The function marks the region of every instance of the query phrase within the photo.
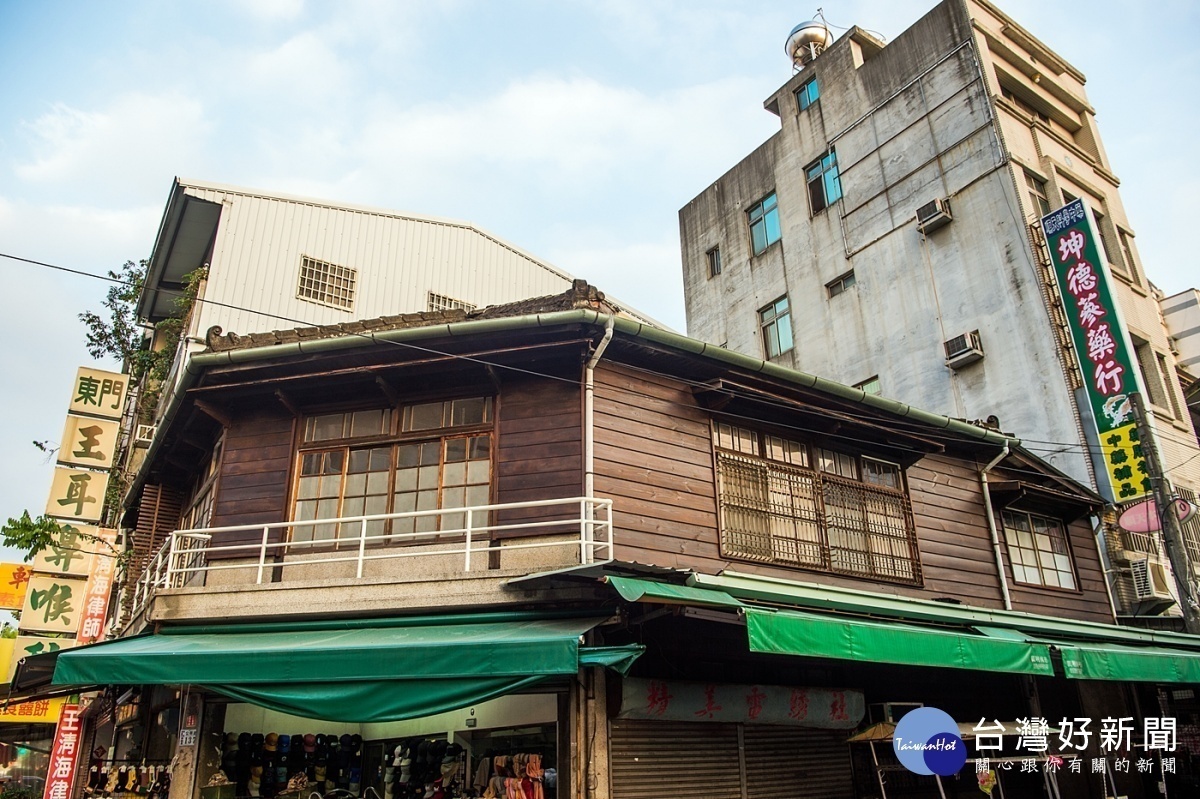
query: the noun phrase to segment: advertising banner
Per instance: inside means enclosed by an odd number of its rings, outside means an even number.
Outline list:
[[[1150,493],[1151,487],[1129,395],[1141,390],[1132,350],[1111,291],[1112,278],[1100,253],[1091,214],[1082,200],[1077,199],[1041,219],[1042,226],[1053,262],[1059,296],[1066,312],[1074,349],[1082,375],[1105,464],[1105,477],[1100,479],[1100,491],[1114,502],[1123,503]]]
[[[853,729],[865,715],[865,697],[860,691],[780,686],[690,682],[670,680],[625,678],[622,682],[622,700],[618,717],[636,719],[786,725],[833,729]]]
[[[43,799],[71,799],[79,755],[81,726],[80,719],[81,708],[78,704],[69,703],[62,706],[49,759],[49,766]]]

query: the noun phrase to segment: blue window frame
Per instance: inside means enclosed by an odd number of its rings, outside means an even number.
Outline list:
[[[795,93],[799,111],[803,111],[818,101],[819,97],[819,89],[816,77],[813,77],[800,86]]]
[[[806,168],[806,175],[812,211],[814,215],[824,210],[841,198],[842,193],[835,152],[831,151]]]
[[[765,352],[768,359],[773,358],[790,350],[794,347],[788,298],[784,295],[759,311],[761,329]]]
[[[763,252],[772,244],[781,238],[781,232],[776,194],[773,192],[752,207],[747,212],[751,235],[753,253],[757,255]]]

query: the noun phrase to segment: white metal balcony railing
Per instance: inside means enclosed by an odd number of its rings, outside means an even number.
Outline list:
[[[253,572],[252,585],[273,581],[272,569],[315,564],[355,563],[355,579],[362,580],[366,563],[396,559],[461,557],[462,572],[472,572],[472,563],[489,553],[558,548],[577,554],[580,566],[613,559],[612,499],[573,498],[373,515],[175,531],[147,563],[133,588],[132,614],[136,618],[159,590],[204,583],[210,573],[236,571]],[[370,522],[439,518],[440,529],[426,532],[367,534]],[[568,518],[495,521],[503,513],[556,507],[569,508],[576,513]],[[295,531],[336,524],[337,537],[295,541]],[[258,532],[259,542],[242,544],[213,544],[216,535]],[[284,540],[272,542],[273,532]]]

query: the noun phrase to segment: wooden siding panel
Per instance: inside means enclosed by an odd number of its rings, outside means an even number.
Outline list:
[[[541,379],[515,379],[504,382],[499,405],[494,501],[501,503],[528,502],[581,496],[583,492],[583,455],[580,386],[555,380]],[[578,506],[550,507],[497,513],[496,524],[507,524],[578,517]],[[497,533],[497,538],[505,538],[505,533]],[[519,535],[529,535],[529,531],[521,531]]]
[[[263,524],[285,521],[289,516],[288,500],[293,459],[294,437],[293,417],[280,406],[272,405],[237,415],[226,434],[211,523],[212,527]],[[261,531],[214,534],[213,546],[256,543],[261,540]],[[282,540],[283,532],[272,535],[272,540]]]

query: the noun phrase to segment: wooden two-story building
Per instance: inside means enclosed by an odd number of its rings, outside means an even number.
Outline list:
[[[186,705],[175,723],[173,799],[217,788],[233,795],[280,795],[299,771],[323,787],[391,797],[463,795],[522,797],[848,797],[976,791],[974,762],[957,778],[918,777],[890,756],[889,725],[914,704],[934,705],[967,725],[1022,719],[1141,718],[1162,715],[1148,685],[1200,681],[1200,646],[1192,636],[1117,626],[1090,519],[1101,500],[994,429],[937,415],[641,324],[615,312],[594,288],[580,282],[566,294],[474,311],[450,310],[243,336],[211,330],[206,353],[192,355],[125,506],[141,575],[128,588],[120,638],[58,655],[55,685],[124,685]],[[1092,758],[1117,758],[1094,738],[1066,755],[1088,760],[1081,773],[1047,773],[1045,753],[1030,754],[1036,773],[1000,772],[1001,783],[1022,795],[1095,796],[1101,790],[1141,796],[1145,775],[1093,773]],[[996,735],[993,770],[1017,759],[1016,738]]]

